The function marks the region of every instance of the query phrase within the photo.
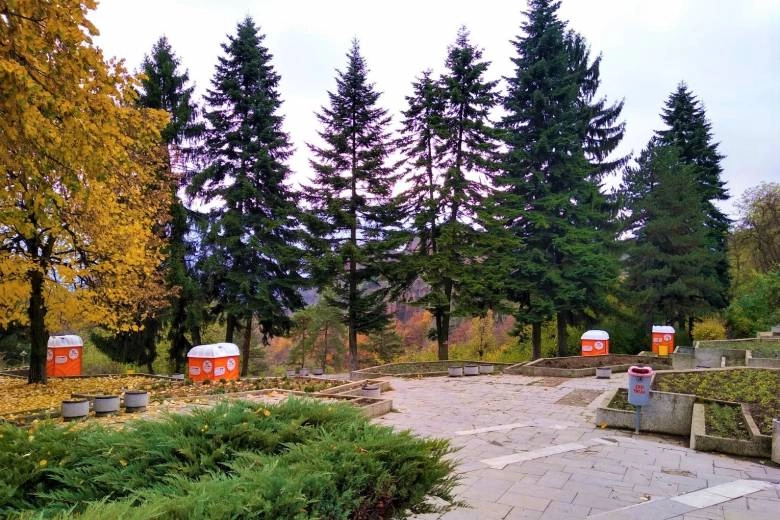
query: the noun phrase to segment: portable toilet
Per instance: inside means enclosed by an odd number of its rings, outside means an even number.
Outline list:
[[[82,338],[76,335],[61,335],[59,336],[50,336],[48,340],[47,349],[46,373],[48,377],[59,377],[80,376],[82,373],[83,351],[83,342]]]
[[[609,335],[606,331],[600,330],[587,330],[581,337],[581,356],[596,356],[609,354]]]
[[[240,354],[237,345],[230,343],[218,343],[195,346],[188,353],[188,377],[193,381],[213,380],[217,381],[221,379],[234,380],[239,378],[239,358]]]
[[[666,356],[673,352],[675,347],[675,329],[670,326],[664,326],[652,325],[652,352],[661,356]]]

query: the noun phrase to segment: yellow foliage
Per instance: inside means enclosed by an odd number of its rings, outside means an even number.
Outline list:
[[[693,337],[696,341],[707,340],[719,340],[726,339],[726,329],[722,320],[716,317],[707,317],[695,323],[693,329]]]
[[[31,294],[31,273],[43,273],[47,327],[51,330],[72,329],[89,322],[117,329],[132,327],[139,317],[161,305],[165,296],[157,266],[161,263],[161,242],[156,232],[166,215],[170,194],[165,155],[159,133],[168,119],[163,111],[137,109],[134,104],[136,82],[119,62],[107,62],[90,39],[98,32],[85,16],[95,5],[94,0],[0,0],[0,83],[4,92],[0,98],[0,158],[6,181],[0,192],[0,327],[13,322],[28,324],[27,311]]]

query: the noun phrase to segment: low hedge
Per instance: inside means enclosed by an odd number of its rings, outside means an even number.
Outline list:
[[[9,425],[0,425],[0,515],[24,518],[270,518],[396,518],[437,509],[427,500],[435,496],[444,507],[454,503],[451,492],[456,480],[453,463],[445,456],[451,451],[446,441],[419,438],[371,423],[350,406],[291,399],[277,406],[246,403],[225,403],[186,415],[170,415],[158,421],[134,421],[118,431],[96,425],[63,427],[47,421],[26,430]]]

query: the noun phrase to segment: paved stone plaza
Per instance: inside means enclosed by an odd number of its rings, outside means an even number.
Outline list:
[[[421,515],[419,520],[494,519],[659,519],[780,520],[780,469],[770,463],[690,450],[685,439],[599,428],[594,423],[595,409],[604,391],[627,384],[625,372],[605,381],[591,378],[570,379],[499,375],[453,378],[391,379],[393,390],[384,394],[393,400],[395,410],[375,421],[422,435],[449,439],[459,450],[456,454],[462,479],[456,495],[472,507],[454,510],[442,515]]]

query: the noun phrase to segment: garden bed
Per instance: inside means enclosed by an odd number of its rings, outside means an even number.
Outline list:
[[[530,376],[547,377],[584,377],[596,375],[596,368],[605,367],[611,367],[613,372],[625,372],[633,365],[648,365],[657,370],[661,370],[671,368],[671,359],[651,356],[642,356],[609,354],[602,356],[579,356],[552,358],[542,358],[510,371],[514,373]]]
[[[348,392],[353,389],[348,382],[343,381],[308,378],[260,378],[229,381],[208,381],[197,383],[138,375],[122,376],[99,376],[64,378],[50,378],[46,385],[27,384],[26,380],[14,377],[0,376],[0,419],[20,424],[26,424],[35,419],[59,417],[61,402],[74,396],[93,398],[97,395],[120,395],[129,389],[145,390],[149,393],[151,409],[170,409],[177,410],[188,402],[196,403],[212,397],[238,397],[252,392],[281,390],[297,394],[308,394],[316,397]],[[387,412],[388,404],[366,403],[369,414],[373,416]],[[360,405],[352,395],[348,400]]]
[[[650,403],[642,408],[640,430],[644,431],[685,436],[689,436],[691,429],[691,420],[695,396],[675,393],[651,391]],[[635,407],[628,403],[626,389],[616,389],[606,394],[601,404],[597,409],[595,419],[596,424],[602,427],[610,427],[630,429],[634,429],[635,413]]]
[[[741,456],[770,457],[772,437],[760,434],[745,404],[709,401],[694,404],[690,440],[690,448],[702,451],[712,451]]]
[[[452,366],[475,365],[492,365],[494,368],[494,372],[499,373],[514,364],[479,361],[447,360],[442,361],[393,363],[371,367],[351,372],[350,379],[354,381],[376,377],[386,376],[401,377],[427,377],[444,376],[448,375],[448,368]]]
[[[659,391],[692,394],[707,399],[723,401],[745,403],[762,434],[772,435],[772,417],[780,417],[780,370],[742,368],[740,369],[723,369],[700,371],[659,373],[654,376],[653,389]]]

